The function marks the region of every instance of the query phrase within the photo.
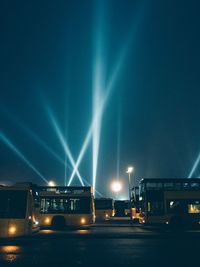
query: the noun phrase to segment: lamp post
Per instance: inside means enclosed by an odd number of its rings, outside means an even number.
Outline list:
[[[129,166],[126,172],[128,175],[129,189],[129,200],[130,214],[130,218],[132,221],[132,209],[131,194],[131,184],[130,186],[131,182],[130,184],[131,180],[130,182],[131,178],[131,173],[133,172],[134,168],[135,167]]]

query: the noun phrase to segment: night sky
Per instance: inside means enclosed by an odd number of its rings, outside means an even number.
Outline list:
[[[142,178],[187,178],[200,151],[200,18],[200,1],[152,0],[112,0],[92,1],[86,0],[6,1],[2,0],[0,10],[1,39],[0,49],[0,130],[40,172],[48,180],[54,180],[63,186],[65,171],[64,165],[60,162],[33,138],[34,133],[65,161],[65,154],[47,114],[47,106],[53,112],[76,162],[76,160],[92,120],[93,76],[96,67],[95,62],[98,56],[102,59],[105,85],[101,93],[106,94],[108,84],[116,65],[120,62],[120,67],[102,116],[96,188],[102,193],[109,197],[109,183],[119,175],[125,186],[120,197],[127,197],[127,182],[126,167],[131,164],[136,168],[132,177],[135,185]],[[1,140],[0,145],[0,180],[12,182],[19,181],[32,181],[39,184],[43,183],[40,177],[17,155]],[[92,182],[92,139],[79,167],[80,174],[90,183]],[[200,173],[200,165],[192,176],[197,178]],[[71,169],[67,168],[67,177],[71,176]],[[77,176],[72,184],[79,185]],[[102,48],[98,55],[98,46]]]

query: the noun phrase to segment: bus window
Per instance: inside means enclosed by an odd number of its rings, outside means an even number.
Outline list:
[[[146,185],[147,190],[161,190],[163,185],[162,183],[156,183],[148,182]]]
[[[148,202],[147,205],[147,210],[149,214],[154,215],[162,215],[164,212],[164,207],[163,202],[157,201],[150,201],[152,202]]]
[[[172,190],[174,187],[173,183],[164,183],[164,189],[168,190]]]
[[[192,214],[199,213],[200,213],[200,202],[198,201],[196,201],[196,202],[192,204],[188,204],[188,213]]]
[[[25,218],[26,214],[26,208],[27,196],[27,192],[25,191],[12,191],[6,190],[4,191],[0,191],[0,204],[1,202],[0,209],[0,218],[7,218],[20,219]]]
[[[41,198],[41,208],[40,213],[76,213],[89,214],[90,212],[90,200],[91,199],[82,197],[78,198],[58,198],[54,197],[56,198]]]
[[[190,185],[192,190],[196,190],[194,189],[199,190],[200,188],[200,184],[198,183],[191,183],[191,185]]]
[[[185,201],[183,200],[168,200],[167,203],[167,211],[171,214],[185,214],[187,213],[186,208]]]

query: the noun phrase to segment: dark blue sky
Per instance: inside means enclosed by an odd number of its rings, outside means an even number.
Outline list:
[[[129,43],[128,47],[110,97],[105,108],[102,123],[97,178],[97,189],[103,193],[108,191],[110,180],[116,177],[117,165],[117,140],[120,140],[120,175],[126,184],[125,170],[129,163],[135,166],[134,180],[147,177],[187,177],[200,150],[200,104],[200,66],[200,32],[199,1],[159,1],[110,0],[104,1],[75,0],[67,1],[2,1],[0,11],[1,38],[0,47],[0,130],[7,136],[47,179],[55,179],[59,184],[64,182],[64,167],[43,148],[32,139],[16,122],[17,121],[33,131],[64,159],[64,152],[51,125],[44,106],[49,103],[67,139],[70,148],[75,159],[78,155],[92,118],[92,77],[94,69],[96,45],[95,39],[101,28],[103,38],[102,45],[105,76],[108,82],[122,50]],[[32,180],[40,184],[40,178],[15,154],[1,141],[0,146],[0,181]],[[92,141],[87,150],[79,169],[82,176],[90,182],[92,181]],[[193,175],[197,177],[200,173],[200,167]]]

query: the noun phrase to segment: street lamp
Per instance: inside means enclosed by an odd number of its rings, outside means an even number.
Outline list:
[[[130,166],[129,166],[126,172],[128,175],[129,189],[129,200],[130,204],[129,202],[130,212],[130,218],[132,221],[132,208],[131,193],[131,187],[130,183],[131,177],[131,173],[134,171],[134,167]]]

